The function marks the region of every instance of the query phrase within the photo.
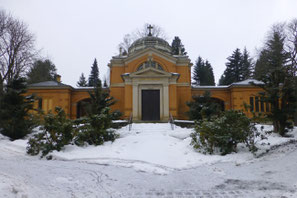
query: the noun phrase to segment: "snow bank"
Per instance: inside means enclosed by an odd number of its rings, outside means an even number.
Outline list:
[[[193,131],[193,129],[181,128],[176,126],[173,131],[168,123],[156,124],[146,123],[148,124],[133,124],[132,130],[130,132],[127,127],[117,130],[117,132],[121,137],[114,142],[108,142],[101,146],[90,146],[82,148],[72,145],[67,146],[62,152],[55,152],[52,154],[54,159],[65,160],[76,160],[85,162],[119,166],[133,168],[140,171],[152,172],[158,174],[165,174],[172,170],[177,170],[193,168],[206,164],[211,164],[221,162],[233,162],[237,164],[243,163],[249,160],[253,160],[254,156],[244,147],[240,148],[238,153],[235,153],[224,156],[216,155],[204,155],[194,150],[190,144],[191,140],[190,135]],[[280,144],[287,142],[290,138],[284,138],[280,137],[276,134],[270,134],[267,140],[258,140],[257,144],[260,148],[260,151],[266,152],[267,149],[273,145]],[[271,130],[268,125],[264,130]]]
[[[107,142],[103,145],[99,146],[94,146],[78,147],[74,145],[68,145],[61,152],[54,151],[52,154],[54,160],[70,160],[84,162],[133,168],[139,171],[151,172],[158,174],[165,174],[173,170],[189,169],[203,165],[208,165],[220,162],[233,162],[237,164],[245,163],[256,158],[247,149],[244,145],[238,144],[238,153],[233,153],[225,156],[215,155],[205,155],[198,152],[190,145],[191,141],[190,135],[194,129],[183,128],[176,126],[174,130],[171,129],[170,124],[166,123],[159,123],[157,124],[147,123],[145,124],[133,124],[131,132],[128,130],[128,126],[115,131],[121,136],[113,142]],[[26,155],[27,140],[22,140],[10,141],[0,136],[0,152],[5,151],[7,157],[14,155]],[[268,139],[263,140],[257,139],[258,153],[265,153],[273,146],[283,144],[297,138],[284,138],[272,133],[268,135]],[[272,129],[271,126],[265,125],[263,130],[268,131]],[[296,130],[291,134],[296,134]]]

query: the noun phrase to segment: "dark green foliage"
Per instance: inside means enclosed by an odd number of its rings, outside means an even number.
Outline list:
[[[226,68],[224,72],[222,80],[220,78],[220,85],[229,85],[235,82],[243,81],[242,80],[242,74],[241,70],[242,68],[241,59],[242,55],[240,51],[241,50],[237,48],[230,57],[227,58],[228,62],[226,64]]]
[[[91,68],[91,72],[88,80],[88,85],[89,87],[93,87],[97,85],[99,82],[101,86],[101,81],[99,77],[99,71],[97,62],[96,57],[94,61],[94,62]]]
[[[29,111],[34,109],[33,108],[34,96],[23,96],[26,92],[25,78],[17,78],[19,79],[14,79],[11,83],[6,86],[3,95],[0,99],[0,131],[3,135],[7,136],[12,140],[22,138],[28,134],[31,133],[32,129],[36,124],[33,115],[31,115]]]
[[[74,126],[74,122],[66,117],[66,115],[63,109],[57,106],[55,109],[56,114],[49,113],[44,117],[44,121],[43,132],[36,134],[31,138],[30,138],[28,142],[27,153],[31,155],[37,155],[41,152],[42,153],[41,157],[45,156],[50,152],[54,150],[60,151],[64,146],[71,143],[74,136],[76,130]]]
[[[118,110],[116,110],[111,113],[112,119],[112,120],[116,120],[120,119],[123,114],[121,114],[123,113]]]
[[[111,126],[112,120],[112,116],[109,111],[111,110],[107,107],[106,107],[101,110],[100,114],[93,114],[88,117],[80,119],[83,121],[79,124],[82,124],[77,135],[74,140],[75,144],[81,146],[87,143],[91,145],[100,145],[104,143],[106,141],[113,141],[116,139],[117,135],[113,131],[109,129]]]
[[[77,86],[80,87],[87,87],[88,86],[88,82],[87,82],[85,77],[83,72],[80,77],[78,83],[77,81]]]
[[[83,145],[85,143],[99,145],[104,143],[104,141],[114,141],[116,137],[113,131],[108,129],[111,127],[112,119],[118,119],[122,114],[118,111],[111,113],[109,107],[115,103],[114,98],[110,96],[108,91],[102,89],[100,82],[95,86],[93,91],[89,92],[90,98],[90,103],[86,104],[85,109],[86,109],[87,117],[81,119],[83,125],[80,129],[80,131],[76,139],[75,138],[75,143],[79,145]]]
[[[249,55],[249,54],[245,48],[243,54],[241,53],[240,49],[237,48],[230,57],[227,58],[228,62],[226,64],[226,68],[223,75],[221,77],[219,81],[220,86],[221,85],[229,85],[235,82],[237,82],[242,81],[251,77],[252,64],[252,60]]]
[[[60,151],[66,144],[74,143],[79,146],[82,146],[86,144],[99,145],[103,144],[106,141],[114,141],[118,136],[110,129],[113,118],[117,118],[121,116],[121,112],[117,111],[110,113],[110,106],[116,102],[109,96],[109,92],[103,90],[99,80],[99,83],[94,88],[93,92],[89,92],[90,96],[90,103],[85,103],[86,106],[87,116],[73,121],[67,118],[64,110],[59,107],[55,109],[56,114],[49,114],[44,117],[44,132],[34,135],[29,141],[27,149],[27,152],[32,155],[36,155],[42,153],[42,157],[54,150]]]
[[[194,80],[193,84],[195,85],[206,86],[206,85],[213,86],[215,85],[215,81],[213,71],[213,69],[211,65],[206,59],[205,63],[204,60],[199,56],[194,67],[193,76],[193,80]]]
[[[221,112],[222,107],[211,98],[210,92],[205,92],[203,96],[197,95],[195,95],[191,98],[193,98],[193,101],[187,103],[190,109],[188,113],[190,120],[200,120],[204,118],[205,119],[210,120],[212,116],[217,115]]]
[[[245,80],[250,78],[254,75],[252,73],[254,65],[252,59],[249,54],[249,53],[245,47],[242,54],[242,79]]]
[[[28,84],[36,83],[46,81],[51,81],[55,80],[55,76],[57,75],[56,70],[57,70],[54,64],[48,59],[44,60],[38,60],[34,62],[33,66],[27,74],[28,80],[27,79]]]
[[[202,68],[204,67],[204,63],[203,59],[199,56],[194,66],[193,77],[193,82],[194,80],[193,84],[196,85],[200,85],[201,80],[202,76]]]
[[[257,149],[255,145],[255,138],[258,134],[255,126],[251,123],[249,118],[242,112],[231,110],[222,113],[221,117],[217,117],[210,121],[208,120],[204,120],[198,123],[195,128],[195,132],[191,134],[192,139],[191,143],[195,149],[212,154],[217,150],[223,155],[228,154],[232,152],[236,152],[236,148],[238,143],[243,143],[251,150],[249,151],[255,152]]]
[[[205,62],[204,72],[205,76],[205,80],[202,80],[200,85],[205,85],[214,86],[215,84],[215,77],[214,79],[213,69],[211,65],[208,61],[207,59]]]
[[[110,96],[108,90],[103,90],[102,86],[101,88],[101,83],[100,80],[98,85],[94,87],[93,91],[91,91],[89,92],[90,98],[91,99],[90,103],[85,105],[86,113],[89,115],[100,114],[103,109],[103,108],[108,107],[112,105],[116,102],[113,97]]]
[[[185,55],[188,53],[184,51],[186,50],[185,49],[182,43],[180,38],[177,36],[175,36],[173,40],[171,45],[172,49],[172,54],[175,55]]]
[[[269,70],[269,66],[267,61],[268,57],[268,51],[264,49],[260,52],[260,53],[259,57],[256,62],[255,67],[254,78],[258,80],[261,80],[263,75],[264,77],[266,73]]]
[[[290,64],[288,64],[289,59],[289,55],[285,48],[285,36],[283,32],[282,26],[275,26],[272,30],[272,32],[265,44],[265,46],[256,65],[256,76],[265,84],[256,85],[266,90],[264,93],[260,93],[261,97],[271,105],[271,111],[267,116],[272,120],[274,127],[274,131],[278,133],[283,136],[285,135],[288,129],[292,127],[292,122],[296,107],[296,89],[294,81],[294,77],[290,69]],[[262,71],[259,74],[258,71]]]
[[[104,80],[103,86],[104,88],[108,88],[108,86],[106,78]]]

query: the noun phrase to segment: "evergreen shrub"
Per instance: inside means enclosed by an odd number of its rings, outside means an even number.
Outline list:
[[[195,127],[195,132],[191,134],[192,140],[191,144],[192,144],[194,148],[206,153],[212,154],[216,151],[219,151],[223,155],[228,154],[232,152],[236,152],[236,148],[238,143],[244,143],[248,147],[251,152],[255,152],[257,149],[255,145],[255,137],[259,135],[255,126],[251,122],[249,118],[245,116],[243,112],[232,110],[224,111],[221,116],[213,118],[212,120],[203,120],[197,123]]]
[[[79,125],[79,129],[74,139],[74,143],[79,146],[83,146],[86,142],[90,145],[100,145],[104,143],[106,141],[114,141],[117,137],[113,130],[109,129],[111,127],[112,119],[112,114],[109,113],[110,109],[110,108],[106,107],[104,108],[103,108],[100,114],[92,114],[87,117],[78,120],[75,122]]]
[[[71,143],[76,130],[73,124],[74,124],[72,120],[68,119],[64,110],[60,107],[56,107],[55,110],[56,114],[51,113],[47,114],[44,118],[44,122],[43,131],[34,135],[30,138],[28,142],[27,153],[31,155],[37,155],[41,152],[42,153],[41,157],[45,156],[50,152],[54,150],[60,151],[64,146]]]
[[[0,93],[0,133],[8,137],[12,140],[23,138],[28,134],[31,133],[33,128],[38,124],[36,118],[29,112],[33,110],[34,96],[25,96],[26,91],[25,78],[19,78],[13,80],[6,85],[2,95]]]

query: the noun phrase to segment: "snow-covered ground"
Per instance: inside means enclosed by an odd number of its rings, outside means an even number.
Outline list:
[[[17,140],[12,142],[0,135],[0,197],[121,197],[225,197],[297,197],[297,144],[295,143],[297,130],[292,131],[292,138],[283,138],[275,134],[268,135],[268,140],[258,140],[257,145],[259,149],[255,158],[243,145],[239,145],[238,152],[224,156],[214,155],[204,155],[194,150],[190,144],[192,129],[176,127],[173,131],[168,123],[163,124],[134,124],[131,131],[126,127],[115,131],[121,136],[114,142],[108,142],[101,146],[78,147],[73,145],[67,145],[63,151],[51,153],[53,160],[46,160],[26,155],[27,140]],[[271,130],[271,126],[265,126],[265,130]]]

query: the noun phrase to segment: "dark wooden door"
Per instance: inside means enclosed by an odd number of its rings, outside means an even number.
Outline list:
[[[160,90],[142,90],[142,120],[144,120],[153,121],[160,120]]]

